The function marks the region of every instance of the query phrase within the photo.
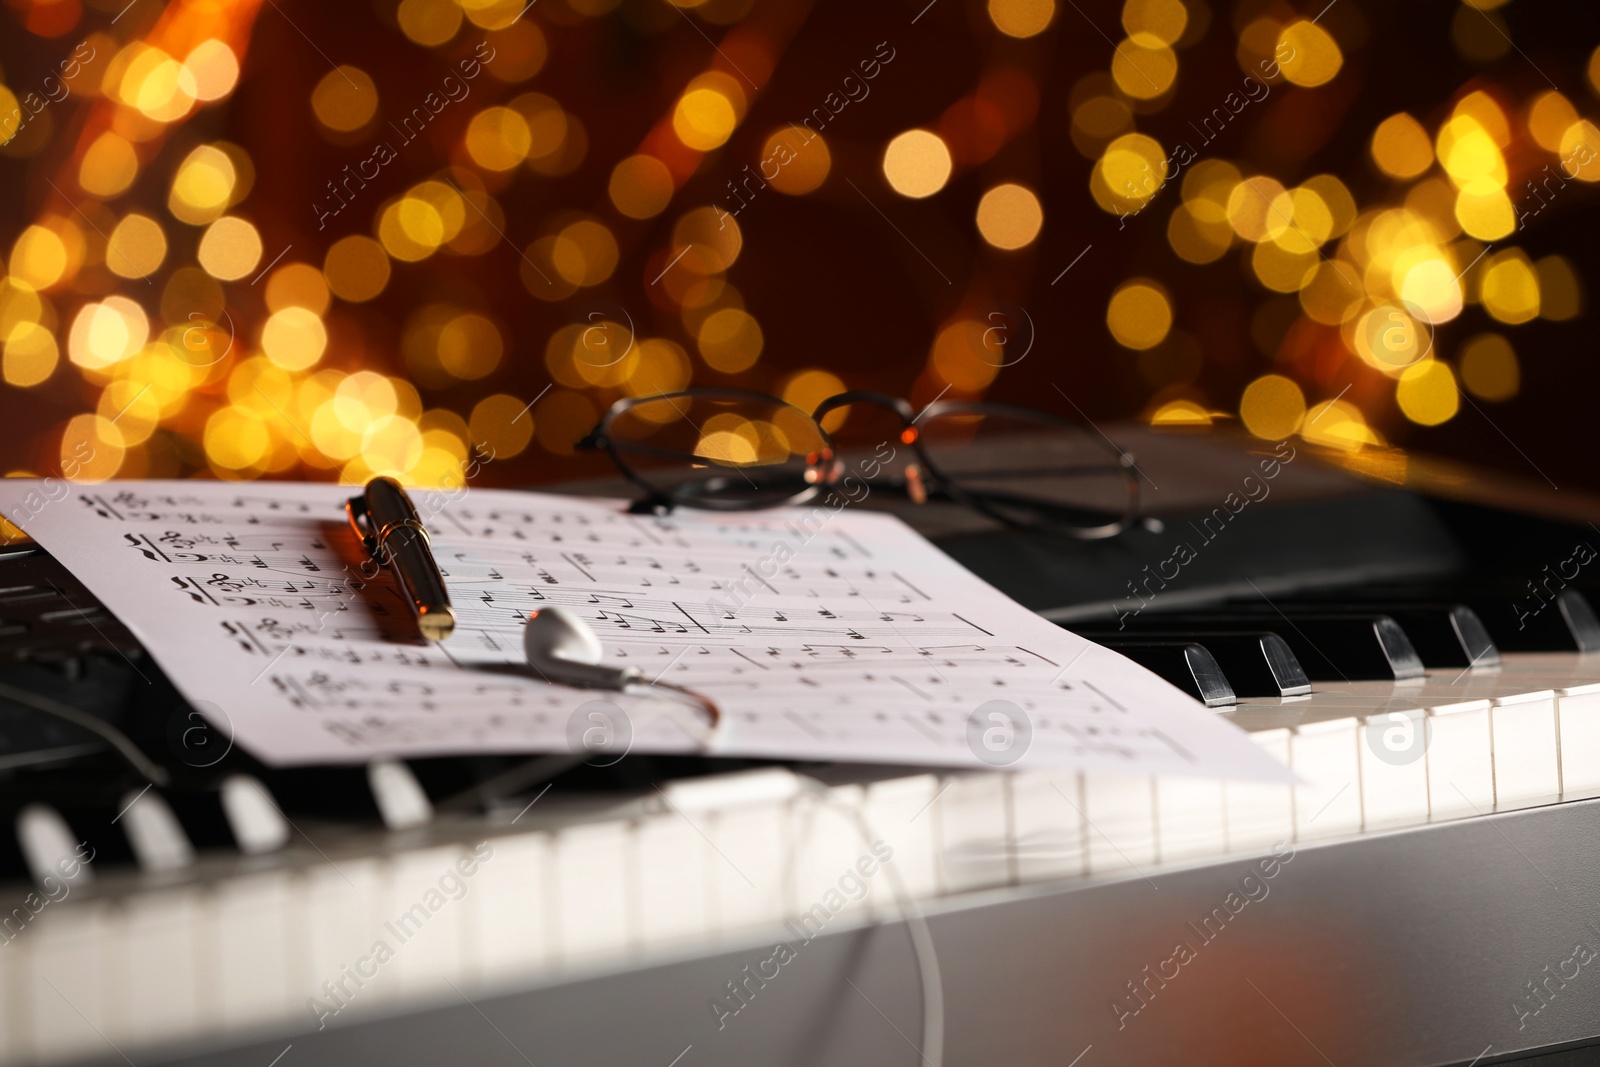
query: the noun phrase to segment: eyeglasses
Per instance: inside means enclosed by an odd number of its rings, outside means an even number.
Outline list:
[[[832,489],[853,500],[869,491],[862,486],[891,487],[919,504],[934,499],[965,505],[1006,524],[1087,540],[1117,536],[1138,516],[1139,484],[1133,458],[1095,431],[1043,411],[987,402],[937,401],[917,412],[907,400],[865,391],[849,391],[823,400],[811,414],[778,398],[754,391],[709,388],[617,400],[578,448],[605,450],[623,475],[646,494],[633,510],[659,513],[679,506],[721,511],[741,511],[804,503]]]

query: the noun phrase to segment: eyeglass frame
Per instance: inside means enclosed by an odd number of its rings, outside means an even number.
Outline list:
[[[902,424],[898,440],[912,448],[921,466],[931,477],[932,488],[950,501],[973,509],[1008,526],[1064,535],[1076,540],[1099,540],[1117,536],[1139,521],[1140,484],[1134,457],[1106,437],[1103,447],[1082,424],[1039,409],[988,401],[936,400],[917,412],[907,399],[865,390],[848,390],[823,399],[811,413],[769,393],[735,388],[702,387],[644,396],[618,398],[607,410],[595,427],[574,446],[579,450],[604,450],[622,476],[647,495],[633,504],[632,511],[653,512],[680,507],[719,512],[742,512],[805,504],[844,478],[832,436],[823,425],[823,418],[837,408],[856,403],[872,404],[898,414]],[[617,443],[606,431],[615,419],[642,403],[696,397],[763,403],[792,408],[811,419],[824,443],[823,451],[806,454],[805,486],[785,499],[752,503],[709,493],[700,496],[676,495],[652,483],[629,465]],[[1124,479],[1129,494],[1120,519],[1093,527],[1023,521],[1000,510],[981,492],[965,489],[936,463],[926,449],[916,423],[925,417],[1000,414],[1043,422],[1083,434],[1084,438],[1113,458]],[[1028,501],[1028,507],[1050,508],[1049,501]],[[711,464],[731,470],[745,469],[710,459]],[[686,455],[674,450],[673,457]]]

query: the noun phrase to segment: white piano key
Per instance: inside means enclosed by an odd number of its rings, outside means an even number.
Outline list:
[[[120,821],[139,865],[146,871],[170,871],[189,866],[194,862],[194,850],[181,825],[164,799],[153,791],[130,791],[122,798]]]
[[[1087,826],[1086,836],[1089,872],[1094,875],[1118,875],[1141,876],[1144,869],[1155,864],[1158,854],[1153,781],[1145,776],[1092,772],[1080,775],[1081,799],[1074,801],[1082,812]]]
[[[438,993],[446,978],[459,984],[466,968],[465,913],[470,906],[471,884],[455,866],[464,851],[458,847],[439,847],[403,853],[391,859],[386,906],[379,913],[388,920],[383,929],[398,942],[394,959],[384,966],[384,980],[393,984],[401,996]]]
[[[1554,802],[1559,795],[1555,694],[1551,689],[1493,698],[1491,711],[1494,763],[1496,809],[1505,810]]]
[[[387,913],[390,893],[388,864],[374,858],[344,857],[333,863],[323,863],[307,868],[303,874],[307,922],[297,933],[305,941],[309,970],[305,989],[296,991],[296,999],[309,1014],[308,998],[317,998],[326,1011],[344,1020],[369,1014],[376,1007],[399,1000],[398,984],[387,970],[394,965],[392,956],[406,948],[386,926],[395,917]],[[383,951],[373,951],[381,942]]]
[[[625,822],[613,821],[569,827],[554,834],[554,861],[551,868],[555,883],[556,922],[553,937],[555,952],[563,964],[584,964],[599,958],[622,958],[635,942],[634,918],[631,911],[629,879],[636,869],[629,854],[633,844],[631,829]]]
[[[205,1003],[213,1000],[210,979],[201,977],[200,948],[208,933],[201,893],[192,887],[173,887],[163,891],[138,894],[125,900],[116,980],[123,993],[122,1023],[116,1036],[138,1046],[192,1037],[215,1020],[215,1012],[205,1010]]]
[[[864,801],[864,790],[859,784],[829,788],[825,798],[812,794],[795,799],[792,810],[794,850],[792,883],[793,891],[789,915],[804,936],[811,937],[825,929],[864,919],[871,905],[869,899],[873,878],[862,877],[855,864],[864,855],[871,858],[870,841],[864,839],[861,824],[853,815]],[[876,861],[867,864],[876,872]]]
[[[1286,783],[1247,781],[1226,781],[1223,786],[1226,809],[1227,849],[1234,852],[1252,852],[1267,848],[1280,841],[1293,841],[1295,828],[1293,787]],[[1253,730],[1250,735],[1253,741],[1288,766],[1290,755],[1290,730],[1281,727]]]
[[[727,933],[769,924],[793,913],[792,884],[792,821],[791,802],[760,804],[702,815],[697,825],[712,840],[718,859],[711,867],[711,887],[714,901],[713,921],[717,930]]]
[[[250,775],[232,775],[222,782],[220,791],[223,810],[238,848],[247,855],[255,855],[278,850],[288,843],[291,827],[266,788],[260,781]]]
[[[930,811],[937,816],[940,836],[940,878],[943,893],[956,893],[1011,884],[1014,880],[1010,851],[1011,836],[1003,772],[984,771],[953,775],[945,779],[943,795]]]
[[[1305,840],[1359,832],[1362,825],[1361,794],[1358,755],[1358,721],[1353,717],[1338,717],[1300,724],[1294,728],[1290,739],[1291,769],[1304,780],[1295,789],[1296,840]]]
[[[1358,747],[1364,829],[1373,830],[1426,823],[1429,816],[1429,790],[1427,754],[1431,718],[1420,708],[1386,709],[1362,720]]]
[[[525,832],[491,839],[492,857],[474,873],[472,892],[480,896],[473,918],[477,925],[480,979],[492,987],[536,972],[550,961],[550,936],[546,921],[551,909],[549,894],[549,836],[543,833]]]
[[[884,849],[891,853],[892,870],[908,894],[915,898],[931,897],[936,893],[938,884],[938,819],[933,813],[942,784],[936,775],[927,774],[886,779],[870,783],[866,788],[864,812],[874,842],[882,840]],[[884,892],[892,899],[893,890],[888,873],[884,872]]]
[[[230,1030],[259,1027],[270,1022],[292,1018],[306,1011],[304,1003],[312,984],[303,966],[307,962],[296,950],[298,920],[304,916],[304,898],[297,876],[285,871],[264,871],[222,881],[213,887],[211,905],[214,993],[221,1025]]]
[[[1600,683],[1564,687],[1559,690],[1557,696],[1563,799],[1576,799],[1600,795]]]
[[[1219,855],[1226,849],[1225,799],[1222,780],[1179,776],[1164,776],[1155,778],[1158,856],[1161,863],[1173,863]]]
[[[642,817],[634,826],[641,890],[638,896],[642,942],[652,949],[704,939],[711,929],[712,864],[722,862],[699,832],[676,812],[670,810]]]
[[[1082,815],[1073,805],[1078,804],[1078,783],[1075,775],[1029,771],[1010,774],[1007,779],[1011,789],[1016,864],[1019,881],[1025,883],[1080,876],[1086,873],[1087,864]]]
[[[369,786],[385,826],[392,830],[408,829],[427,824],[432,818],[432,806],[425,792],[408,766],[398,760],[380,760],[367,764],[367,775]]]
[[[30,966],[25,980],[30,989],[32,1058],[43,1061],[113,1054],[103,1033],[117,1028],[118,1015],[109,995],[115,987],[108,973],[107,949],[122,938],[122,923],[112,908],[95,900],[48,905],[30,924],[25,934]]]
[[[1490,703],[1486,698],[1430,706],[1428,710],[1431,724],[1426,757],[1428,765],[1430,816],[1434,821],[1467,817],[1492,811],[1494,804],[1493,755],[1490,726]]]

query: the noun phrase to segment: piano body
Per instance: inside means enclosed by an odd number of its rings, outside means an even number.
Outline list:
[[[172,787],[145,790],[94,734],[1,699],[0,1064],[634,1063],[659,1065],[920,1063],[1445,1065],[1590,1062],[1600,1029],[1600,663],[1600,631],[1582,589],[1600,585],[1596,504],[1370,452],[1331,463],[1302,444],[1262,495],[1241,486],[1273,448],[1221,436],[1129,432],[1157,522],[1110,543],[1068,545],[1016,535],[954,508],[895,506],[961,562],[1046,616],[1106,640],[1203,696],[1297,772],[1298,785],[631,757],[544,781],[517,760],[456,758],[348,769],[266,770],[206,731],[114,620],[37,549],[0,559],[1,697],[23,689],[115,721],[154,753],[180,752]]]

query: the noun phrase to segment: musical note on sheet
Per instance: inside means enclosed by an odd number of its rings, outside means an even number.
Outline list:
[[[1017,765],[1278,778],[1286,773],[1242,733],[1132,663],[1047,622],[996,592],[891,516],[820,507],[739,514],[631,515],[616,501],[483,490],[463,494],[425,518],[458,616],[458,630],[442,645],[423,642],[393,579],[366,558],[341,512],[349,487],[270,483],[128,482],[80,487],[72,499],[31,514],[24,526],[132,629],[185,695],[223,708],[240,745],[272,764],[467,753],[566,750],[568,719],[597,693],[546,684],[521,667],[521,629],[529,611],[556,603],[581,615],[599,634],[608,662],[637,666],[649,676],[704,692],[723,707],[726,721],[709,751],[733,756],[985,767],[970,749],[974,715],[987,700],[1004,699],[1028,716],[1032,741]],[[690,751],[695,739],[666,721],[643,714],[633,744],[638,751]],[[0,479],[0,510],[18,516],[32,482]],[[648,699],[613,696],[630,714]]]

